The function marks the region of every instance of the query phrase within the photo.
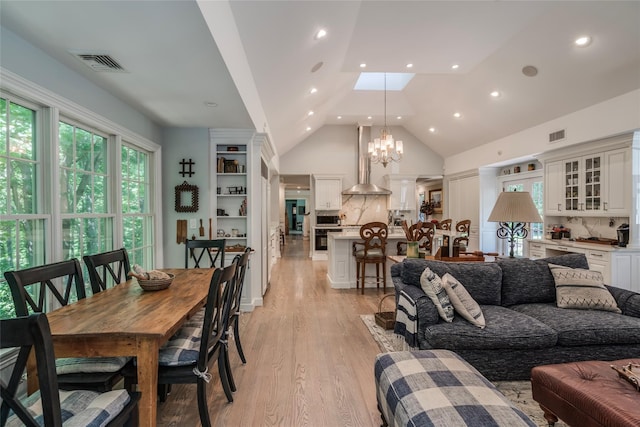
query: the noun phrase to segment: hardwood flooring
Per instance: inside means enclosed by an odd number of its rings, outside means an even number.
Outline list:
[[[213,379],[208,385],[209,409],[212,426],[380,426],[380,417],[376,404],[373,360],[380,351],[359,316],[374,313],[383,290],[368,289],[362,296],[355,289],[343,290],[331,289],[326,279],[327,261],[312,261],[309,257],[309,241],[297,236],[287,236],[282,257],[273,268],[270,286],[264,298],[264,306],[242,315],[240,334],[247,361],[243,366],[236,352],[235,343],[230,343],[232,368],[237,387],[233,403],[228,403],[222,390],[216,366],[214,366]],[[158,404],[158,426],[200,426],[194,385],[174,385],[171,394],[165,403]]]

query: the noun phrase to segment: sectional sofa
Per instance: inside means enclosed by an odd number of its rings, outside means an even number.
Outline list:
[[[456,263],[419,259],[407,259],[391,267],[391,273],[396,293],[397,309],[396,333],[403,336],[410,347],[422,349],[444,349],[456,352],[490,380],[525,380],[530,378],[530,371],[534,366],[585,360],[614,360],[640,356],[640,294],[606,285],[620,312],[585,309],[559,308],[556,303],[556,284],[548,264],[564,266],[577,269],[588,269],[588,263],[584,254],[569,254],[542,259],[500,259],[495,262],[475,263]],[[436,306],[421,286],[421,276],[427,267],[441,278],[448,273],[457,279],[480,307],[486,324],[482,329],[456,314],[451,322],[444,321],[439,314]]]

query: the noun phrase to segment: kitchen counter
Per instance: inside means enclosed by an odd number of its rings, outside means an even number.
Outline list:
[[[328,267],[327,278],[332,288],[337,289],[341,289],[356,288],[356,264],[355,259],[352,253],[352,243],[358,241],[362,241],[359,231],[344,231],[340,232],[329,233],[328,238]],[[386,249],[388,255],[395,255],[397,242],[402,241],[406,241],[406,237],[403,232],[394,231],[388,235]],[[387,292],[394,288],[393,287],[389,270],[391,262],[387,262]],[[367,264],[366,276],[375,275],[375,264]],[[365,287],[375,287],[374,283],[367,284],[365,280]]]

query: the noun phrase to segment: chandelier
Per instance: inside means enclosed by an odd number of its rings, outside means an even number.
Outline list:
[[[383,167],[386,167],[389,162],[399,162],[403,154],[403,141],[394,141],[393,137],[389,132],[387,128],[386,117],[387,98],[386,83],[386,73],[384,73],[384,127],[382,128],[380,138],[376,138],[368,143],[368,152],[371,162],[376,163],[382,163]]]

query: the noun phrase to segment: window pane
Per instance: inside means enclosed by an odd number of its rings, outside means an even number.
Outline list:
[[[24,162],[17,160],[10,160],[10,184],[9,195],[11,203],[11,211],[15,214],[31,214],[36,212],[34,196],[35,164]]]
[[[68,169],[61,168],[60,173],[60,185],[61,207],[61,213],[72,213],[74,205],[74,187],[75,189],[74,180],[75,175],[72,170]]]
[[[10,103],[9,130],[9,150],[11,156],[31,160],[35,160],[34,140],[35,118],[35,111],[21,106],[17,104]]]
[[[71,167],[73,163],[75,157],[73,151],[74,130],[73,126],[60,122],[59,125],[59,142],[60,146],[59,151],[60,162],[60,166],[67,167]]]
[[[63,219],[62,222],[63,245],[62,243],[63,253],[63,259],[80,258],[81,251],[80,250],[82,241],[81,228],[81,224],[79,219]]]
[[[106,174],[107,146],[107,139],[103,137],[98,135],[94,135],[93,153],[94,159],[93,163],[94,167],[94,172],[104,174]]]
[[[107,176],[96,175],[94,178],[94,200],[93,211],[97,213],[107,213]]]
[[[7,165],[7,161],[5,157],[0,156],[0,214],[4,215],[8,215],[8,194]]]
[[[91,133],[80,128],[76,128],[76,167],[81,170],[88,171],[93,171],[92,162],[93,158],[91,153],[92,145],[92,137]]]
[[[6,155],[7,151],[7,113],[8,115],[7,106],[7,102],[4,98],[0,98],[0,155]]]
[[[18,270],[44,264],[44,247],[45,243],[44,230],[44,219],[37,219],[35,220],[12,220],[0,221],[0,271],[5,271]],[[0,318],[14,317],[13,304],[9,288],[4,277],[0,277]]]

